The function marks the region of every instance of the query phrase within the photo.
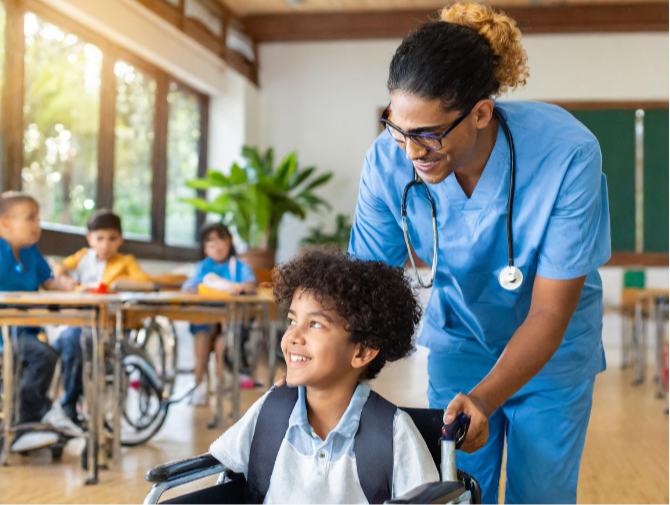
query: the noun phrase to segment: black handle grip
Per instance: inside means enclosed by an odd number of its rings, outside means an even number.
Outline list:
[[[459,449],[466,437],[470,422],[470,418],[463,413],[460,413],[452,423],[443,426],[442,431],[443,437],[441,439],[455,441],[456,445],[456,449]]]
[[[204,470],[220,463],[215,457],[208,453],[202,455],[157,466],[149,470],[144,477],[146,481],[155,483],[160,482],[164,482],[173,479],[186,473],[198,470]]]

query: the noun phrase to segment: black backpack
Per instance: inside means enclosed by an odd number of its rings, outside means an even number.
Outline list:
[[[393,468],[393,422],[397,407],[373,391],[372,390],[362,410],[359,427],[354,440],[354,447],[360,484],[368,502],[372,504],[380,504],[392,498]],[[298,398],[298,388],[286,386],[273,388],[263,404],[258,417],[251,445],[246,488],[247,503],[263,503],[269,487],[271,477],[279,450],[288,428],[289,419]]]

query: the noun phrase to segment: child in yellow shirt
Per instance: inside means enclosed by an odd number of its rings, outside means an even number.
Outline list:
[[[120,217],[108,209],[101,209],[92,214],[87,222],[87,240],[90,248],[84,248],[64,260],[62,264],[53,268],[56,275],[67,274],[78,282],[82,289],[97,288],[101,283],[113,290],[152,290],[154,286],[149,275],[143,271],[132,255],[122,255],[117,252],[123,242]],[[61,402],[66,414],[73,420],[77,420],[76,406],[83,392],[82,373],[82,354],[80,342],[82,327],[70,327],[63,331],[54,346],[61,355],[63,367],[63,386],[65,394]]]
[[[150,290],[154,288],[150,276],[142,270],[132,255],[122,255],[118,253],[119,249],[123,242],[121,223],[120,217],[108,209],[101,209],[92,214],[87,222],[87,232],[86,237],[90,248],[84,248],[63,260],[62,264],[54,268],[55,274],[65,273],[77,280],[84,289],[97,288],[101,283],[113,290],[122,282],[124,289],[143,290]]]

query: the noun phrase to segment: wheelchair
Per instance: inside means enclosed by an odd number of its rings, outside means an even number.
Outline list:
[[[178,395],[174,395],[174,387],[177,374],[177,334],[171,321],[166,318],[159,316],[155,318],[147,318],[141,328],[128,331],[125,340],[121,342],[122,353],[121,402],[124,408],[121,414],[120,433],[121,445],[130,447],[140,445],[151,439],[163,426],[170,405],[181,401],[190,394],[195,385],[191,385]],[[112,361],[106,359],[106,394],[112,399],[114,383]],[[107,408],[105,412],[105,423],[110,431],[113,424],[114,412],[113,408]]]
[[[163,426],[170,405],[180,401],[190,394],[192,387],[177,395],[172,395],[177,371],[177,350],[176,335],[172,323],[165,318],[159,317],[145,320],[141,327],[124,332],[126,337],[121,343],[122,351],[122,404],[120,430],[120,441],[122,446],[137,446],[150,440]],[[112,436],[115,412],[112,405],[114,382],[113,363],[114,351],[107,342],[105,349],[104,373],[105,397],[101,405],[104,410],[104,426],[101,448],[109,459],[112,455]],[[67,443],[72,437],[57,430],[51,426],[32,423],[26,429],[53,431],[59,435],[58,441],[49,447],[53,460],[59,460]],[[16,413],[20,400],[18,387],[21,368],[15,365],[13,372],[13,405]],[[3,404],[5,397],[2,381],[2,356],[4,349],[0,348],[0,401],[0,427],[10,420],[5,419]],[[87,442],[81,454],[81,465],[83,469],[88,469]],[[51,395],[52,399],[59,388],[52,387],[59,382],[59,367],[52,380]],[[0,432],[0,444],[9,443],[4,438]],[[84,377],[90,377],[90,370],[84,370]],[[83,423],[85,428],[89,419],[85,419]],[[16,341],[12,347],[17,348]]]
[[[453,424],[447,426],[443,426],[443,411],[439,409],[427,409],[401,408],[409,414],[426,443],[432,457],[441,475],[441,482],[427,483],[385,503],[481,503],[481,489],[477,481],[466,473],[456,469],[455,452],[465,438],[470,421],[462,413]],[[246,490],[246,481],[243,475],[233,473],[209,453],[199,456],[160,465],[150,469],[145,476],[145,480],[154,484],[145,498],[144,504],[156,504],[165,491],[214,475],[220,475],[216,485],[167,500],[160,503],[193,504],[222,504],[247,503]]]

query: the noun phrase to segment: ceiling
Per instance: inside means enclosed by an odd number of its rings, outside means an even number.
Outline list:
[[[239,16],[304,12],[340,12],[363,11],[383,11],[409,9],[438,9],[452,2],[448,0],[219,0]],[[530,6],[547,5],[623,3],[648,2],[648,0],[498,0],[489,0],[485,3],[495,6]],[[660,3],[668,0],[652,0]]]

